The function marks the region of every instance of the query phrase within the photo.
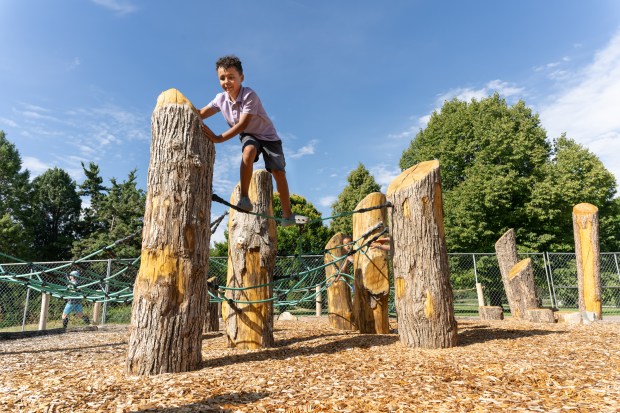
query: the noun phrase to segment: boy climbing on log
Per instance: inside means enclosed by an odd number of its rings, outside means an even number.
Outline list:
[[[220,84],[224,92],[217,94],[213,100],[199,111],[201,119],[205,119],[221,111],[230,128],[219,136],[214,133],[203,123],[203,130],[209,139],[215,143],[222,143],[239,134],[242,145],[242,158],[240,168],[240,197],[236,206],[240,209],[252,212],[253,206],[248,196],[249,187],[253,171],[253,164],[259,160],[259,154],[263,154],[266,169],[270,172],[275,180],[282,207],[282,226],[288,226],[304,222],[304,217],[292,213],[288,184],[285,171],[285,160],[281,141],[257,94],[251,89],[242,85],[244,77],[241,61],[235,56],[231,55],[219,58],[216,63],[216,69]]]

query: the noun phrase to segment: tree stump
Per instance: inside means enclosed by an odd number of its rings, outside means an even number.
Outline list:
[[[346,279],[344,277],[334,278],[339,272],[342,265],[342,261],[339,261],[325,267],[326,282],[332,284],[327,288],[328,304],[328,318],[330,327],[341,330],[355,330],[356,328],[353,321],[351,291]],[[341,246],[343,243],[344,234],[338,231],[329,241],[324,248],[330,252],[324,254],[324,263],[328,264],[347,254]]]
[[[499,306],[479,306],[479,312],[480,320],[503,320],[504,318],[503,312],[503,308]]]
[[[129,374],[142,375],[189,371],[198,368],[201,362],[202,332],[204,303],[208,300],[206,276],[208,269],[210,231],[209,231],[212,177],[215,152],[213,144],[203,135],[200,118],[194,106],[178,90],[170,89],[159,96],[152,117],[152,132],[151,155],[148,173],[146,206],[144,219],[141,264],[135,281],[126,369]]]
[[[455,346],[457,342],[457,326],[454,314],[452,289],[450,283],[450,271],[444,237],[443,214],[439,161],[427,161],[415,165],[402,173],[389,185],[386,198],[393,204],[390,215],[392,236],[396,307],[398,315],[398,330],[401,342],[410,347],[435,348],[446,348]]]
[[[257,349],[273,346],[273,320],[272,281],[277,249],[275,220],[237,211],[231,209],[229,219],[229,251],[227,287],[235,289],[226,291],[226,298],[252,303],[222,303],[222,315],[225,323],[228,346],[241,349]],[[265,170],[258,170],[253,173],[249,190],[249,197],[254,207],[253,212],[273,217],[272,197],[273,187],[271,174]],[[240,195],[239,184],[231,196],[230,203],[236,205]]]
[[[211,332],[219,331],[219,302],[209,299],[209,303],[206,307],[207,311],[205,319],[204,327],[204,331]],[[217,296],[218,292],[217,277],[212,277],[208,279],[208,290],[212,295]]]
[[[530,308],[526,310],[524,318],[528,321],[532,322],[541,323],[556,323],[555,315],[553,310],[549,308]]]
[[[390,288],[389,281],[388,252],[366,246],[354,256],[354,289],[353,308],[354,320],[360,332],[370,334],[386,334],[390,333],[388,311],[388,301]],[[387,207],[353,215],[353,237],[356,241],[356,248],[363,246],[372,238],[383,229],[376,229],[368,234],[368,230],[374,227],[379,223],[387,224]],[[359,202],[355,209],[360,209],[378,206],[386,203],[386,196],[378,191],[368,195]],[[365,233],[365,237],[359,238]]]
[[[579,308],[581,312],[592,312],[598,320],[602,319],[601,283],[600,276],[599,224],[598,212],[598,208],[591,204],[585,203],[581,203],[574,206],[572,215],[577,267],[579,302]]]
[[[509,307],[513,317],[517,317],[516,315],[517,306],[516,299],[513,295],[509,277],[510,270],[519,260],[517,250],[515,233],[513,229],[509,229],[500,238],[495,245],[496,254],[503,284]]]
[[[511,310],[512,315],[517,319],[524,319],[526,314],[526,309],[534,309],[539,307],[539,301],[537,295],[534,279],[534,275],[530,257],[520,261],[510,269],[508,274],[510,291],[514,301]]]

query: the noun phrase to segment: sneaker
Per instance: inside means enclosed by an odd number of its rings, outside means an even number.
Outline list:
[[[287,218],[282,218],[281,222],[281,226],[286,227],[295,225],[299,224],[300,225],[306,224],[308,222],[308,218],[306,216],[300,215],[293,213]]]
[[[252,211],[253,207],[252,203],[248,197],[241,197],[237,203],[236,206],[240,209],[248,212]]]

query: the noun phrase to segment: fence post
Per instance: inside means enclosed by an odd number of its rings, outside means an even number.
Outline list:
[[[109,283],[108,281],[111,275],[111,261],[113,261],[109,258],[108,260],[106,274],[106,280],[104,288],[106,295],[107,295],[109,288]],[[103,304],[101,323],[103,326],[106,322],[107,308],[108,300],[106,299]]]
[[[617,254],[613,252],[615,264],[618,276],[620,282],[620,268],[618,263]]]
[[[316,288],[316,316],[319,317],[322,315],[322,298],[321,285],[317,283]]]
[[[475,282],[477,285],[478,281],[477,266],[476,260],[476,257],[474,253],[472,253],[473,262],[474,270]]]
[[[550,291],[550,295],[552,302],[553,307],[558,308],[558,306],[555,288],[553,276],[552,267],[548,252],[544,252],[543,256],[545,260],[546,271],[548,270],[548,284]]]
[[[46,330],[46,326],[48,315],[49,303],[50,299],[50,295],[45,293],[42,293],[41,309],[40,313],[40,317],[39,321],[38,330]]]
[[[20,331],[24,332],[25,325],[27,314],[28,304],[29,306],[30,289],[28,285],[26,285],[27,290],[25,303],[22,321],[22,330]],[[32,266],[29,266],[30,273],[32,273]],[[31,279],[32,275],[28,278]]]

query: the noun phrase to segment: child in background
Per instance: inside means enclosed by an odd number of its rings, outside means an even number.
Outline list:
[[[62,315],[63,328],[67,328],[69,320],[69,316],[72,312],[76,313],[76,316],[81,318],[86,324],[90,324],[89,317],[83,314],[83,308],[81,303],[81,299],[77,298],[68,299]],[[78,278],[81,274],[77,271],[72,271],[69,275],[69,289],[75,290],[78,285]]]

